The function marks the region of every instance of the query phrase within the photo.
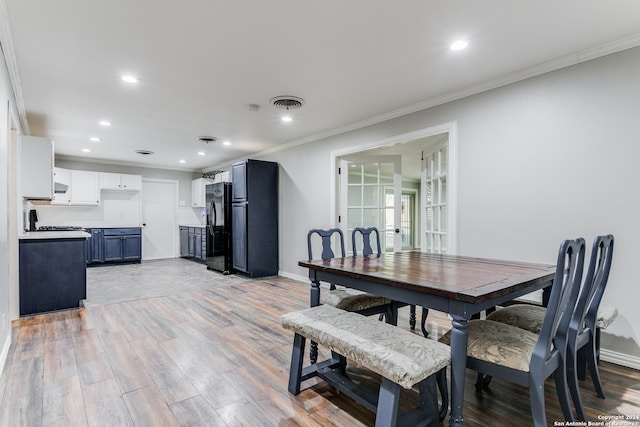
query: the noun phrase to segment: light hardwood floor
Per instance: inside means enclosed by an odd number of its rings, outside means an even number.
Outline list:
[[[180,259],[90,270],[87,308],[25,318],[14,323],[12,345],[0,382],[0,426],[373,426],[375,416],[316,379],[305,382],[300,396],[291,396],[286,389],[293,334],[280,328],[279,315],[308,306],[308,284],[283,278],[253,280],[206,271],[202,265]],[[500,426],[531,425],[527,390],[494,379],[488,392],[477,394],[473,388],[474,374],[468,372],[465,396],[465,426]],[[640,372],[601,362],[601,371],[608,399],[596,398],[589,380],[581,386],[590,420],[609,415],[640,415]],[[562,419],[552,382],[546,382],[547,414],[550,425]],[[446,316],[431,311],[428,321],[431,334],[440,336],[450,326]],[[352,365],[350,374],[373,387],[378,378]],[[403,391],[403,405],[414,404],[417,392]],[[408,308],[402,308],[398,326],[408,329]]]

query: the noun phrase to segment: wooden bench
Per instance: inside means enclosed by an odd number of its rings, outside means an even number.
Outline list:
[[[376,414],[376,426],[407,426],[438,425],[446,414],[448,407],[446,379],[446,368],[450,363],[450,347],[372,318],[326,305],[319,306],[286,314],[281,317],[281,326],[295,332],[290,370],[288,390],[295,395],[299,394],[302,381],[318,376],[340,391]],[[378,395],[349,380],[344,368],[346,358],[380,375],[382,379]],[[303,368],[304,349],[306,338],[332,349],[332,358]],[[410,389],[418,383],[421,404],[410,412],[400,413],[398,406],[401,388]],[[442,406],[438,408],[438,386],[440,390]]]

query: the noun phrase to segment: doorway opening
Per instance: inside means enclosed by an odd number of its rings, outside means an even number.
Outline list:
[[[353,228],[376,226],[380,231],[383,251],[420,250],[426,252],[456,254],[456,175],[455,171],[457,147],[455,122],[440,126],[400,135],[381,141],[374,141],[354,149],[332,153],[335,163],[335,213],[334,224],[343,230],[346,236],[350,236]],[[345,239],[349,252],[351,239]]]

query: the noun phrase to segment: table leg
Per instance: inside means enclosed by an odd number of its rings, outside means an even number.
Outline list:
[[[466,369],[467,348],[468,338],[468,320],[458,315],[452,315],[451,348],[451,407],[449,425],[451,427],[459,427],[463,426],[463,414],[464,388]]]
[[[320,282],[312,279],[311,281],[310,298],[310,307],[314,307],[319,305],[320,293]],[[312,341],[310,343],[310,360],[313,365],[317,362],[318,352],[318,347],[316,342]]]

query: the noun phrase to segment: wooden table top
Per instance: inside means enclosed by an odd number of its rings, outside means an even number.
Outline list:
[[[553,279],[556,269],[555,265],[550,265],[428,253],[411,251],[407,252],[383,253],[382,255],[356,256],[323,260],[300,261],[298,265],[309,269],[311,274],[315,271],[330,273],[361,280],[365,280],[396,287],[476,304],[542,283],[549,282]]]

